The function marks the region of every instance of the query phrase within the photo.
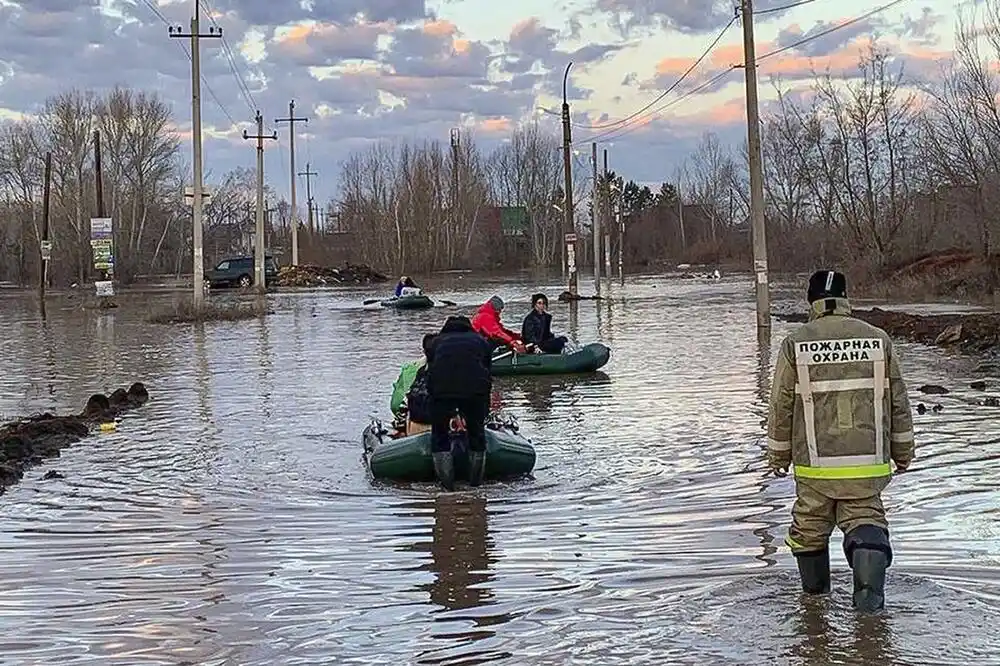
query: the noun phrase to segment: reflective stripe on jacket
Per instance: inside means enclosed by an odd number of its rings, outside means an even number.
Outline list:
[[[793,464],[796,480],[803,480],[830,497],[853,498],[869,496],[884,489],[891,475],[890,460],[907,465],[913,457],[913,435],[909,401],[891,340],[884,331],[849,315],[850,305],[846,299],[827,299],[813,303],[809,321],[784,340],[776,364],[771,396],[768,429],[769,458],[779,466]]]

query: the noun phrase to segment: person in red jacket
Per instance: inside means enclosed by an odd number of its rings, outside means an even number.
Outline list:
[[[518,334],[504,327],[499,316],[504,307],[504,302],[499,296],[494,295],[479,308],[472,321],[473,329],[492,343],[495,348],[502,345],[509,345],[516,353],[526,353],[526,347]]]

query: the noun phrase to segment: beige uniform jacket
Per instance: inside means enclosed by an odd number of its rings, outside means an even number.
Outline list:
[[[915,456],[910,404],[890,337],[882,330],[851,316],[847,299],[828,299],[814,302],[809,321],[784,339],[776,364],[770,399],[768,426],[768,456],[771,467],[785,470],[792,463],[797,482],[834,499],[860,499],[880,493],[888,484],[891,476],[890,459],[901,468],[907,467]]]

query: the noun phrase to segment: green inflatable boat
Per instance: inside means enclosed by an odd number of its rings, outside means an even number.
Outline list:
[[[574,352],[567,354],[515,354],[509,348],[495,355],[492,362],[492,375],[499,376],[546,375],[587,373],[596,371],[609,362],[611,349],[600,343],[591,343]]]
[[[403,310],[425,309],[434,307],[434,301],[423,293],[390,298],[381,301],[381,306],[388,308]]]
[[[374,421],[363,431],[363,441],[369,468],[373,477],[382,480],[414,482],[436,482],[431,453],[431,432],[425,432],[410,436],[396,437],[379,421]],[[503,424],[487,422],[487,454],[484,480],[510,479],[528,474],[533,470],[536,460],[536,454],[531,442],[518,433],[516,424],[511,421]],[[469,464],[467,455],[458,454],[455,458],[455,477],[457,481],[468,481]]]

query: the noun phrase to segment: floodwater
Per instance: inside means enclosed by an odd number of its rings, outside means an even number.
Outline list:
[[[538,447],[533,479],[447,495],[430,487],[372,486],[362,466],[361,431],[373,416],[386,417],[391,384],[401,363],[420,354],[419,338],[455,309],[467,312],[495,291],[508,299],[507,323],[516,323],[537,286],[527,280],[490,284],[455,276],[432,294],[458,302],[460,307],[408,313],[363,309],[374,289],[310,291],[271,295],[275,313],[266,319],[199,326],[146,325],[140,310],[170,296],[122,297],[119,311],[101,314],[54,302],[42,327],[27,296],[0,297],[0,414],[78,410],[90,393],[142,380],[153,400],[121,421],[117,432],[93,436],[32,470],[0,499],[0,648],[3,664],[367,664],[750,664],[1000,664],[1000,521],[997,455],[1000,427],[995,408],[975,406],[968,384],[974,363],[923,346],[899,345],[914,402],[941,403],[944,411],[915,416],[920,456],[911,473],[896,478],[887,493],[896,558],[889,575],[887,614],[861,619],[850,610],[850,577],[836,532],[832,546],[835,592],[828,598],[801,599],[793,560],[783,546],[794,483],[765,476],[763,423],[772,359],[789,325],[776,323],[771,340],[758,344],[749,278],[707,281],[645,276],[613,289],[607,303],[552,304],[556,326],[583,342],[601,340],[613,347],[612,359],[599,376],[496,380],[496,397]],[[950,395],[923,397],[914,388],[931,381],[955,389]],[[802,306],[777,293],[776,305],[786,309]],[[53,468],[66,478],[41,480]]]

